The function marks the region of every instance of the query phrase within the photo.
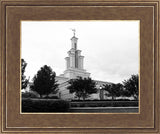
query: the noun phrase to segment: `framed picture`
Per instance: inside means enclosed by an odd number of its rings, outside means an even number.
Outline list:
[[[36,0],[11,1],[1,0],[1,86],[1,132],[4,133],[95,133],[152,133],[159,134],[159,74],[159,1],[112,1],[105,0],[91,1],[90,0],[84,1],[76,0],[78,1],[62,0],[64,1]]]
[[[138,52],[139,48],[139,43],[140,21],[135,20],[127,21],[123,20],[103,21],[95,21],[21,21],[21,36],[22,76],[21,105],[22,114],[27,112],[31,113],[44,112],[42,113],[69,112],[71,113],[76,112],[85,112],[122,113],[139,113],[139,87],[138,83],[139,63],[139,56]],[[70,29],[70,27],[76,27],[76,29]],[[57,107],[55,103],[59,104],[59,108]]]

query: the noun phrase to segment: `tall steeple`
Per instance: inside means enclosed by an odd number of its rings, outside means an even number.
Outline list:
[[[77,47],[77,43],[78,39],[75,35],[75,29],[72,29],[73,33],[73,37],[71,39],[71,48],[68,52],[68,57],[65,58],[66,62],[66,72],[65,70],[64,75],[65,77],[74,78],[78,76],[85,77],[89,77],[90,73],[87,73],[86,70],[83,69],[83,62],[84,56],[81,56],[81,50],[78,50]]]
[[[81,56],[81,50],[78,50],[77,47],[77,43],[78,39],[79,38],[75,37],[75,31],[74,29],[74,34],[72,38],[71,39],[71,48],[68,52],[68,57],[66,57],[67,70],[69,68],[74,68],[83,69],[83,60],[84,56]]]
[[[76,30],[74,29],[72,29],[73,33],[73,37],[71,38],[72,46],[73,49],[77,50],[77,42],[78,38],[75,37],[75,34]]]
[[[74,35],[71,39],[72,44],[72,48],[76,50],[77,50],[77,45],[78,37],[77,39]]]

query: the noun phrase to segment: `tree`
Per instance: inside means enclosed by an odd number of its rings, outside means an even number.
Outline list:
[[[103,86],[105,87],[101,88],[106,91],[107,91],[106,96],[111,97],[112,97],[112,100],[116,99],[114,98],[117,97],[121,96],[123,87],[123,85],[119,83],[117,84],[107,84]]]
[[[89,78],[86,78],[79,77],[75,79],[71,79],[69,82],[70,85],[66,88],[68,88],[70,93],[75,93],[76,97],[78,97],[79,101],[81,97],[82,99],[83,97],[83,101],[84,100],[92,94],[97,92],[96,84],[91,78],[87,77]]]
[[[21,88],[24,89],[26,88],[29,82],[29,79],[26,79],[26,76],[24,75],[25,71],[25,69],[27,65],[26,61],[23,59],[21,59]]]
[[[56,74],[54,74],[56,73],[52,71],[51,67],[50,67],[46,65],[45,65],[42,67],[41,68],[34,77],[33,80],[33,84],[31,86],[31,90],[36,91],[40,96],[41,99],[42,97],[42,95],[47,95],[47,96],[51,93],[57,93],[58,89],[58,87],[57,89],[58,85],[55,79]]]
[[[138,75],[131,75],[131,79],[130,77],[129,79],[124,81],[123,83],[124,87],[124,95],[129,97],[132,96],[137,100],[138,98],[138,94],[139,90],[138,85],[139,82],[138,81],[139,77],[138,79]]]

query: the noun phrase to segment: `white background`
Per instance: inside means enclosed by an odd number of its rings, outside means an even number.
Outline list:
[[[117,83],[129,78],[133,74],[138,74],[139,64],[139,21],[22,21],[21,28],[21,36],[22,58],[28,63],[26,69],[25,75],[28,77],[30,76],[31,81],[33,77],[42,66],[46,64],[50,66],[55,71],[57,75],[62,74],[66,67],[65,60],[64,58],[68,56],[67,52],[71,49],[71,37],[73,36],[73,32],[71,28],[76,28],[76,36],[78,39],[78,49],[82,50],[82,55],[86,57],[84,57],[84,69],[91,73],[91,77],[96,80],[99,80]]]

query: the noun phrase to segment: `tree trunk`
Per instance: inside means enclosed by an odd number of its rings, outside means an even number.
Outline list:
[[[111,103],[112,101],[111,106],[114,107],[114,101],[113,103],[114,99],[114,96],[112,96],[112,100]]]
[[[83,90],[83,102],[85,99],[85,94],[86,96],[85,90]]]
[[[42,98],[42,95],[40,95],[40,98]]]
[[[85,101],[85,96],[83,96],[83,101]]]
[[[112,100],[113,102],[114,98],[112,95]]]

